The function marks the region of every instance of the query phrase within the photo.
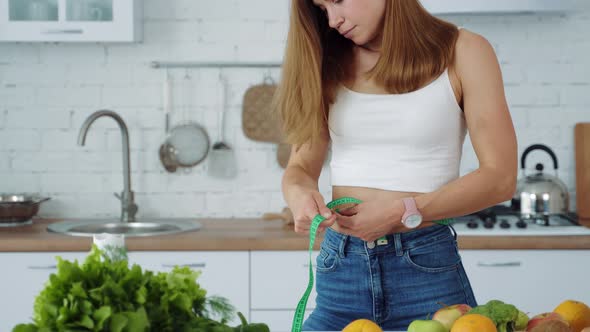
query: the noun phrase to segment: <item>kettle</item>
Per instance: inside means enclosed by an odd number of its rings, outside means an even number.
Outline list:
[[[554,214],[564,214],[569,212],[569,193],[566,186],[558,177],[544,173],[544,165],[540,163],[535,165],[536,173],[528,175],[526,173],[525,163],[527,155],[534,150],[542,150],[548,153],[552,157],[555,172],[557,175],[558,163],[555,153],[548,147],[541,144],[535,144],[528,147],[522,154],[521,159],[522,178],[518,181],[516,191],[512,199],[512,209],[520,212],[521,216],[525,218],[542,218]]]

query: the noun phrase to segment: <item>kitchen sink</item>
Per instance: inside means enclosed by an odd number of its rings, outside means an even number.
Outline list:
[[[121,216],[118,220],[113,218],[105,219],[88,219],[66,220],[49,225],[47,229],[51,232],[75,236],[86,236],[91,237],[96,234],[108,233],[129,236],[153,236],[187,232],[201,229],[201,224],[192,220],[182,219],[146,219],[136,218],[136,214],[139,208],[134,199],[134,193],[131,189],[131,176],[129,136],[127,127],[120,115],[110,110],[100,110],[91,114],[83,123],[78,136],[78,144],[84,146],[89,129],[96,119],[103,117],[109,117],[118,123],[121,133],[123,158],[123,192],[114,194],[121,202]]]
[[[51,232],[74,236],[87,236],[91,237],[95,234],[107,233],[112,234],[120,234],[131,237],[144,236],[153,236],[180,233],[199,230],[201,228],[201,224],[195,221],[189,221],[185,219],[137,219],[137,221],[125,223],[115,219],[85,219],[83,220],[66,220],[54,223],[48,226],[47,230]]]

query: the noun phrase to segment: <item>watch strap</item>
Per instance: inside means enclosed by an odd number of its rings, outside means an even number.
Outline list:
[[[406,197],[402,199],[406,210],[404,214],[408,214],[409,212],[418,213],[418,211],[415,200],[413,197]]]

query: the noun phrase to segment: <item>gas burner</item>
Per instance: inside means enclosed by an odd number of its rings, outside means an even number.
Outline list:
[[[574,213],[570,213],[568,214],[561,214],[547,215],[532,217],[520,217],[521,220],[525,222],[532,223],[537,225],[549,227],[550,226],[580,226],[577,220],[577,215]]]
[[[590,228],[582,227],[577,221],[577,215],[574,213],[550,215],[540,217],[521,217],[521,215],[513,211],[508,207],[500,206],[496,206],[489,209],[483,210],[463,217],[455,218],[455,222],[453,226],[459,235],[488,236],[546,236],[569,235],[590,235]]]

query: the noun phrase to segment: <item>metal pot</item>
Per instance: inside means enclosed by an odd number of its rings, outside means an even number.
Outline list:
[[[547,146],[540,144],[535,144],[528,147],[522,154],[521,159],[522,178],[518,180],[516,192],[512,200],[512,206],[513,210],[519,211],[522,216],[526,218],[541,218],[553,214],[564,214],[569,212],[569,194],[566,186],[557,176],[558,163],[557,158],[553,151]],[[525,163],[527,155],[534,150],[542,150],[548,153],[552,158],[555,172],[555,176],[544,173],[544,165],[540,163],[535,165],[536,173],[529,175],[526,174],[526,167]]]
[[[48,200],[51,198],[45,198],[34,195],[20,194],[0,194],[0,226],[10,226],[30,222],[31,220],[38,212],[40,203]]]

